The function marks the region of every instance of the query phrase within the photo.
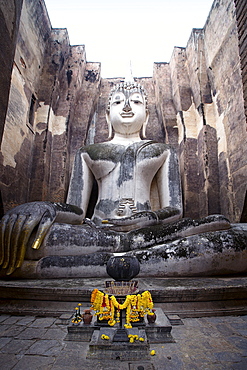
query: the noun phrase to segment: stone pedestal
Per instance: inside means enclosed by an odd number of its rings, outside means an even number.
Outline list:
[[[81,342],[89,342],[91,339],[95,328],[92,324],[88,325],[81,324],[79,325],[71,325],[67,327],[68,332],[67,337],[66,335],[65,340]]]
[[[146,317],[143,323],[138,322],[132,324],[132,329],[124,329],[117,326],[113,327],[98,325],[95,315],[91,324],[87,325],[81,323],[78,325],[74,325],[72,324],[67,327],[68,332],[65,340],[74,341],[81,341],[83,342],[91,340],[90,345],[92,344],[94,346],[98,343],[99,333],[108,335],[111,339],[108,341],[104,341],[100,340],[99,344],[105,345],[106,343],[108,346],[112,343],[123,342],[128,341],[128,337],[125,336],[131,334],[141,337],[144,335],[148,343],[168,343],[175,342],[171,334],[172,326],[169,321],[167,317],[163,312],[161,308],[157,308],[156,311],[157,318],[155,323],[149,324]],[[121,335],[121,330],[125,331],[125,335]]]
[[[66,341],[88,342],[90,341],[95,330],[100,329],[97,325],[97,320],[96,316],[93,316],[92,322],[90,324],[86,325],[82,322],[78,324],[74,324],[70,323],[67,327],[67,334],[65,338]]]
[[[150,350],[146,335],[144,329],[132,329],[132,333],[140,337],[144,338],[144,343],[137,340],[133,343],[128,342],[128,336],[129,330],[126,329],[126,340],[124,341],[120,340],[116,342],[114,339],[118,333],[117,334],[118,329],[110,328],[100,328],[100,330],[95,330],[89,345],[89,350],[86,358],[97,359],[113,360],[128,361],[133,361],[146,360],[150,359]],[[106,334],[109,338],[108,340],[100,339],[102,334]],[[122,338],[124,337],[120,335]]]
[[[149,343],[169,343],[174,342],[174,340],[171,334],[172,326],[169,321],[167,317],[163,312],[161,308],[157,308],[156,310],[156,314],[157,318],[154,324],[148,324],[147,319],[145,315],[145,330],[148,340]]]

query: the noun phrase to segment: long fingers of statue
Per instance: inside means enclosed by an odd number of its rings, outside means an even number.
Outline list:
[[[12,230],[17,216],[15,215],[8,215],[4,216],[1,222],[1,264],[3,268],[7,267],[9,262],[10,248],[10,239]]]
[[[10,258],[11,240],[11,235],[17,216],[16,214],[12,214],[9,218],[5,228],[4,237],[4,258],[2,267],[5,268],[7,268],[9,263]]]
[[[32,247],[38,250],[47,232],[54,220],[54,216],[47,209],[41,217],[35,219],[30,215],[6,214],[2,219],[0,225],[0,264],[4,268],[8,268],[7,273],[9,276],[16,268],[20,267],[24,259],[27,245],[29,238],[35,227],[39,224],[38,230]]]
[[[40,222],[40,218],[35,218],[31,215],[27,217],[27,218],[23,225],[20,235],[18,239],[18,249],[16,259],[15,268],[19,268],[24,260],[27,244],[31,234],[36,226]]]
[[[32,245],[32,248],[35,249],[39,249],[49,229],[53,223],[55,219],[54,215],[51,214],[49,210],[46,210],[43,215],[40,221],[38,229],[36,234],[35,239]]]
[[[5,231],[7,224],[7,223],[9,219],[9,215],[4,215],[0,222],[0,265],[2,265],[4,261],[5,250],[4,245],[4,239]]]
[[[20,237],[23,226],[28,216],[24,215],[18,215],[14,226],[12,230],[12,233],[10,241],[10,255],[8,269],[7,271],[7,275],[9,275],[14,271],[16,267],[16,263],[19,245],[19,237]]]

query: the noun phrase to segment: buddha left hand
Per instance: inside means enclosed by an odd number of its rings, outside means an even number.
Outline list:
[[[103,223],[110,227],[113,231],[127,231],[157,224],[162,223],[174,221],[181,217],[181,213],[179,209],[171,207],[167,207],[156,211],[144,211],[138,212],[128,217],[124,217],[116,219],[112,219],[104,220]]]

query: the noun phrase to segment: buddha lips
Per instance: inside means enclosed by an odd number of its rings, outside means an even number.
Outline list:
[[[97,289],[94,289],[91,295],[92,308],[99,320],[108,320],[108,324],[111,326],[114,326],[116,322],[119,322],[120,316],[120,310],[126,309],[126,324],[124,325],[127,329],[132,327],[131,322],[136,322],[140,320],[146,314],[152,315],[153,301],[150,292],[146,291],[141,294],[133,295],[127,295],[125,300],[123,303],[119,303],[115,296],[113,295],[109,298],[108,294],[105,294]]]

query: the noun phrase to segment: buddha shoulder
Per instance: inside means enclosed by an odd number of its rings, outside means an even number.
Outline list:
[[[120,145],[113,144],[109,142],[103,142],[105,143],[92,144],[81,148],[80,150],[84,158],[87,159],[87,158],[91,161],[107,161],[117,163],[119,162],[122,155],[124,151],[124,147]]]

